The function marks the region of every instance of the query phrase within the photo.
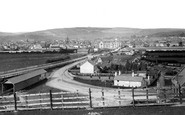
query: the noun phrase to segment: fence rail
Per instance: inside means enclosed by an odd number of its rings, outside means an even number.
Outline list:
[[[93,96],[95,92],[91,91],[90,87],[89,90],[89,95],[79,95],[78,91],[74,93],[68,92],[53,92],[51,91],[48,93],[26,94],[22,94],[16,93],[12,95],[8,96],[0,96],[0,111],[12,111],[25,110],[46,109],[77,109],[86,108],[107,107],[111,107],[130,106],[134,106],[132,107],[140,106],[161,105],[165,105],[182,104],[185,99],[183,93],[182,88],[177,89],[177,90],[178,91],[173,93],[169,91],[174,91],[174,89],[158,89],[154,92],[150,92],[150,89],[143,89],[142,91],[137,89],[132,88],[129,92],[125,93],[123,89],[117,89],[115,90],[115,94],[111,95],[107,95],[107,90],[103,90],[99,93],[101,93],[98,98]]]

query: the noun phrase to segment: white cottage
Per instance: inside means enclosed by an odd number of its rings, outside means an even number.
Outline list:
[[[91,74],[95,73],[96,67],[94,63],[94,62],[87,60],[89,61],[87,61],[80,66],[80,73],[90,73]]]
[[[114,86],[118,86],[129,87],[141,87],[143,83],[143,78],[141,77],[133,77],[130,75],[126,74],[122,74],[122,75],[115,76],[114,81]]]

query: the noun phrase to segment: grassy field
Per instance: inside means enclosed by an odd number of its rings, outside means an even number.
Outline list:
[[[184,115],[185,111],[185,107],[177,107],[159,106],[156,106],[152,107],[134,107],[136,108],[131,107],[115,108],[105,108],[101,109],[87,110],[46,110],[28,111],[22,111],[14,112],[0,113],[0,115],[34,115]]]
[[[0,67],[0,71],[6,71],[14,69],[22,68],[30,66],[42,64],[46,63],[47,59],[48,60],[59,58],[62,58],[66,56],[66,54],[54,53],[47,54],[43,53],[35,54],[37,53],[32,53],[24,54],[26,53],[21,54],[17,53],[19,54],[0,54],[0,62],[1,66]],[[26,88],[26,89],[21,90],[21,92],[33,93],[37,93],[41,92],[41,93],[45,92],[49,92],[49,90],[52,90],[52,92],[58,92],[62,91],[60,90],[46,86],[46,84],[48,80],[46,79]],[[82,55],[76,54],[72,55],[69,55],[71,60],[72,59],[80,56]],[[49,74],[50,74],[58,68],[55,68],[51,70],[47,70]],[[1,84],[0,87],[1,89]],[[0,93],[1,95],[1,90]]]
[[[39,54],[33,53],[23,53],[11,54],[5,53],[7,54],[0,54],[0,71],[6,71],[14,69],[22,68],[30,66],[42,64],[46,63],[47,60],[51,59],[62,58],[66,56],[66,54],[54,53],[37,53]],[[74,58],[80,56],[78,55],[72,55],[69,57]]]

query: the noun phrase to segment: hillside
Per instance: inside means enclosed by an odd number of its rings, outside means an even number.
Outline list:
[[[78,28],[70,28],[52,29],[46,30],[33,32],[21,33],[6,33],[0,32],[0,42],[13,40],[14,41],[30,39],[41,40],[55,40],[66,39],[66,37],[69,37],[71,39],[80,39],[87,40],[85,39],[92,40],[100,38],[119,37],[125,38],[126,37],[130,37],[134,35],[139,36],[144,36],[159,37],[178,36],[185,36],[185,29],[147,29],[129,28],[93,28],[87,27],[89,28],[84,27],[80,27]]]

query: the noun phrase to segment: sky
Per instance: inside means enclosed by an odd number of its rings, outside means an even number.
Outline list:
[[[84,27],[120,27],[143,28],[185,28],[185,1],[183,0],[0,0],[0,32],[28,32],[42,30],[57,28]]]

